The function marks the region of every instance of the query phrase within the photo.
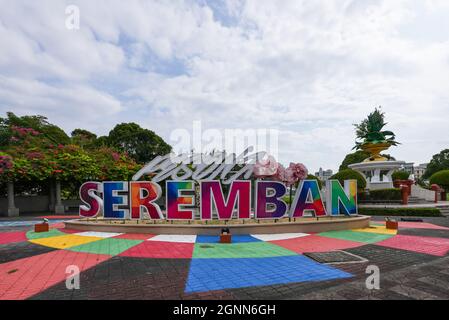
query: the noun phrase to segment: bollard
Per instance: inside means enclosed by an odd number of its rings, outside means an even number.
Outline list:
[[[435,198],[434,202],[437,203],[438,203],[439,199],[439,195],[441,191],[441,189],[438,185],[434,184],[431,185],[431,191],[432,189],[435,193]]]
[[[402,202],[403,205],[407,205],[408,203],[408,195],[409,197],[408,186],[406,185],[401,185],[400,188],[401,188]]]
[[[386,220],[386,229],[393,230],[398,230],[398,221],[389,219],[388,217]]]
[[[224,243],[229,244],[232,242],[232,236],[230,232],[229,228],[222,228],[220,236],[220,243]]]

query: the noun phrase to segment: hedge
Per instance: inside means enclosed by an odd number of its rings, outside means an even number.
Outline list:
[[[443,188],[448,192],[449,192],[449,170],[442,170],[432,175],[429,180],[431,185],[434,184],[436,184]]]
[[[392,175],[392,177],[393,181],[400,180],[408,180],[410,176],[410,173],[407,172],[402,170],[398,170],[400,171],[395,171]]]
[[[350,169],[348,169],[340,171],[331,177],[330,179],[334,180],[338,180],[343,186],[345,180],[357,180],[357,188],[360,190],[364,190],[366,187],[366,181],[364,177],[358,172],[354,170]]]
[[[392,188],[390,189],[386,189],[370,190],[369,194],[365,193],[359,193],[358,198],[359,196],[359,200],[364,201],[371,201],[369,200],[378,201],[396,201],[394,200],[401,201],[402,199],[401,190],[397,188]]]
[[[442,215],[439,209],[435,208],[359,208],[359,214],[363,215],[376,216],[392,216],[425,217],[441,217]]]

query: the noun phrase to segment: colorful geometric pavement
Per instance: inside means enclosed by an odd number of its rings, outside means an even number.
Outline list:
[[[318,288],[340,285],[359,279],[368,263],[379,265],[386,270],[392,270],[435,260],[449,255],[449,228],[430,223],[400,223],[399,232],[387,230],[381,222],[373,223],[370,228],[309,234],[233,235],[231,244],[220,244],[218,236],[201,236],[134,234],[95,232],[81,232],[65,229],[61,219],[53,219],[50,232],[38,233],[28,230],[11,231],[11,226],[21,227],[34,224],[21,223],[0,225],[0,299],[156,299],[239,299],[282,298],[285,294],[297,297]],[[360,256],[369,262],[346,264],[321,264],[303,254],[309,253],[333,252],[342,250]],[[81,290],[68,290],[65,285],[67,266],[76,265],[80,271]]]

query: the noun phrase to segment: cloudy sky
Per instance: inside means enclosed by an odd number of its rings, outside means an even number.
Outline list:
[[[353,123],[359,122],[376,106],[382,105],[387,114],[388,128],[395,132],[402,145],[389,151],[398,159],[420,163],[429,161],[432,155],[449,146],[449,0],[318,0],[242,1],[238,0],[158,1],[108,1],[0,0],[0,114],[10,111],[20,114],[42,114],[69,133],[75,128],[81,127],[105,135],[115,123],[132,121],[153,130],[168,140],[173,130],[183,128],[191,130],[193,121],[201,120],[204,129],[211,128],[269,128],[279,130],[279,158],[281,162],[303,162],[313,171],[320,167],[336,169],[354,143]],[[66,7],[71,3],[80,8],[80,30],[66,29]]]

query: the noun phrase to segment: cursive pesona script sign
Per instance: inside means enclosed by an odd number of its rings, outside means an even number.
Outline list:
[[[250,178],[253,173],[254,167],[257,161],[264,158],[268,153],[263,152],[252,153],[254,147],[250,147],[237,157],[235,153],[227,154],[224,152],[213,152],[209,154],[200,154],[196,153],[176,155],[170,154],[163,156],[158,156],[136,173],[132,178],[133,181],[137,181],[146,175],[153,175],[151,180],[156,183],[165,180],[169,178],[174,181],[193,180],[195,181],[220,179],[224,185],[228,185],[240,178],[246,180]]]

